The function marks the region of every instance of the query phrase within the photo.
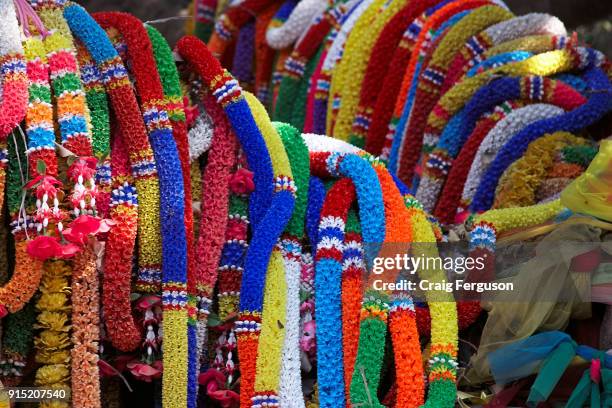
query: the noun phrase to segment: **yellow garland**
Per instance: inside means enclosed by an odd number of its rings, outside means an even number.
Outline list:
[[[568,145],[586,145],[586,140],[566,132],[557,132],[553,134],[549,134],[530,143],[524,155],[507,169],[499,183],[496,194],[494,208],[522,207],[535,204],[535,193],[555,161],[558,151]]]
[[[444,291],[427,291],[426,296],[431,316],[431,342],[432,346],[439,345],[450,346],[456,353],[458,340],[458,317],[454,298],[452,294]],[[413,239],[416,245],[413,249],[420,250],[418,254],[413,253],[413,256],[417,256],[430,257],[434,258],[439,256],[436,244],[437,240],[425,213],[420,209],[414,207],[409,209],[413,228]],[[431,282],[441,282],[446,280],[446,275],[444,271],[436,268],[432,269],[422,269],[418,271],[420,280],[427,280]]]
[[[487,59],[493,56],[505,53],[517,51],[527,51],[533,53],[534,55],[553,50],[554,42],[554,37],[547,35],[535,35],[533,36],[529,36],[523,37],[498,44],[485,51],[483,59]]]
[[[487,222],[494,225],[497,233],[498,239],[501,233],[514,229],[529,227],[544,223],[558,215],[564,208],[559,199],[547,203],[524,207],[500,209],[489,210],[475,217],[474,224],[483,222]]]
[[[287,287],[284,262],[279,248],[275,247],[272,252],[268,266],[264,291],[264,299],[261,328],[259,339],[256,368],[255,392],[278,392],[280,376],[281,358],[284,339],[284,325],[286,317],[286,291]],[[255,96],[245,91],[245,97],[257,125],[263,137],[270,156],[275,177],[284,176],[292,178],[292,174],[288,157],[281,139],[271,122],[263,106]]]
[[[357,50],[355,54],[359,51],[361,42],[366,37],[378,14],[383,8],[387,0],[374,0],[363,13],[355,23],[346,40],[342,59],[337,63],[332,76],[329,91],[329,100],[326,119],[326,133],[332,136],[333,124],[333,101],[335,97],[342,97],[342,92],[345,88],[346,82],[352,80],[349,76],[350,64],[344,61],[347,57],[346,52],[349,51],[349,55],[352,54],[349,50],[353,49]]]
[[[476,91],[490,81],[491,79],[501,75],[514,76],[532,75],[547,76],[562,72],[568,71],[574,67],[576,56],[571,52],[567,50],[556,50],[537,55],[522,61],[495,68],[463,80],[450,89],[440,100],[438,104],[442,106],[447,114],[442,117],[436,115],[434,110],[429,116],[427,124],[441,130],[445,125],[448,117],[452,117]]]
[[[164,407],[187,407],[187,394],[185,391],[188,386],[187,382],[188,354],[185,349],[185,352],[173,354],[180,358],[164,359],[164,371],[176,373],[184,371],[184,375],[176,376],[162,376],[163,389],[172,392],[164,392],[162,395],[162,403]],[[187,343],[187,334],[186,330],[188,317],[187,314],[180,310],[164,310],[163,331],[164,331],[163,340],[163,348],[177,350],[183,348]]]
[[[409,0],[394,0],[385,9],[378,14],[372,24],[365,25],[364,30],[356,31],[357,27],[362,18],[358,22],[349,35],[346,44],[340,66],[346,66],[346,77],[340,80],[344,85],[339,89],[342,93],[340,106],[333,130],[333,136],[343,140],[347,140],[351,132],[353,121],[357,112],[361,88],[371,53],[375,43],[380,34],[387,24],[404,6]]]
[[[274,128],[263,105],[254,95],[248,92],[244,92],[245,97],[256,123],[263,137],[272,162],[273,172],[275,177],[282,176],[292,177],[289,161],[281,139],[277,132]]]
[[[40,387],[70,390],[70,351],[71,343],[69,335],[70,327],[68,312],[72,309],[69,303],[70,289],[69,279],[72,273],[72,266],[65,260],[52,260],[44,262],[44,269],[40,287],[40,297],[35,305],[39,313],[35,327],[41,330],[34,340],[36,351],[35,359],[37,363],[43,364],[37,371],[35,377],[35,385]],[[53,408],[70,407],[69,402],[57,401],[40,403],[41,408]]]
[[[255,391],[278,390],[280,377],[282,349],[285,335],[286,307],[286,299],[287,285],[285,275],[285,265],[281,254],[276,248],[271,255],[266,277],[263,308],[263,315],[257,362],[257,366],[255,386]]]

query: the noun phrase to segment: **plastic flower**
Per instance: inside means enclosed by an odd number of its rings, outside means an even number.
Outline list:
[[[45,194],[49,197],[56,197],[58,190],[62,185],[62,183],[54,177],[46,175],[39,175],[26,184],[26,188],[36,188],[36,197],[41,200]]]
[[[230,188],[234,193],[239,194],[247,194],[253,191],[255,186],[253,180],[253,172],[245,168],[240,168],[235,172],[230,181]]]
[[[139,380],[147,382],[152,382],[153,379],[161,378],[162,370],[162,365],[161,361],[157,360],[151,365],[145,364],[138,361],[134,361],[127,364],[127,367],[134,377]]]
[[[60,242],[58,237],[44,236],[38,236],[33,240],[29,241],[27,247],[27,253],[32,257],[42,261],[52,258],[69,258],[75,255],[80,250],[77,246],[72,244],[62,245]]]
[[[65,229],[63,233],[64,238],[73,243],[82,246],[86,244],[89,235],[95,235],[99,233],[104,233],[108,232],[115,222],[111,220],[94,217],[87,215],[81,215],[70,224],[70,228]]]
[[[83,182],[79,180],[79,176],[82,176],[82,179],[88,180],[94,178],[96,172],[96,168],[97,160],[93,157],[80,157],[72,163],[68,171],[69,176],[73,182]]]

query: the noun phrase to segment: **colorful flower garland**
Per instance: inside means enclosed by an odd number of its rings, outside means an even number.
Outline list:
[[[271,23],[266,33],[266,40],[270,47],[274,49],[279,50],[286,48],[298,39],[298,37],[304,33],[313,18],[323,12],[328,4],[325,0],[306,0],[298,2],[285,22],[280,25]]]
[[[302,268],[302,240],[304,236],[304,230],[306,210],[308,199],[308,188],[310,172],[308,150],[298,130],[288,125],[274,122],[274,125],[282,141],[291,165],[291,170],[296,186],[296,200],[293,214],[281,239],[281,251],[285,265],[285,277],[287,284],[285,336],[281,356],[281,366],[279,386],[279,402],[281,406],[287,406],[304,407],[304,401],[302,388],[300,350],[300,283]]]
[[[12,0],[3,0],[0,4],[0,20],[2,24],[0,31],[0,70],[1,74],[0,81],[2,85],[2,93],[0,105],[0,208],[4,200],[6,169],[8,159],[7,140],[9,134],[24,118],[28,101],[28,81],[19,28]]]
[[[348,140],[357,145],[365,145],[367,135],[372,118],[373,108],[384,81],[386,74],[391,67],[391,61],[406,29],[406,22],[411,22],[428,8],[435,5],[436,1],[425,0],[408,2],[385,25],[372,47],[372,51],[363,74],[363,81],[361,85],[350,133]]]
[[[400,154],[399,149],[403,144],[403,135],[411,109],[406,106],[409,97],[414,97],[413,93],[417,93],[415,88],[413,92],[409,92],[411,87],[415,87],[421,74],[419,68],[417,72],[417,65],[426,64],[423,60],[428,54],[430,59],[433,55],[433,38],[432,34],[441,29],[443,25],[454,26],[453,15],[462,18],[477,8],[491,3],[485,0],[471,0],[462,2],[450,2],[433,13],[425,22],[418,35],[407,67],[402,78],[401,86],[397,95],[391,119],[388,124],[387,134],[386,138],[392,140],[392,147],[390,155],[390,170],[395,173],[398,167]],[[402,116],[406,117],[400,122]],[[442,36],[441,31],[437,36]]]
[[[418,186],[416,197],[423,204],[426,211],[433,211],[441,190],[445,183],[446,177],[453,165],[454,160],[475,126],[477,118],[497,105],[505,101],[518,100],[532,102],[550,102],[569,110],[577,107],[582,103],[586,102],[586,99],[572,88],[560,82],[537,76],[519,78],[500,78],[481,88],[472,97],[460,114],[455,115],[443,132],[435,148],[423,157],[424,166],[422,178]],[[457,118],[459,122],[458,129],[454,130],[452,124]]]
[[[348,139],[359,101],[359,94],[370,55],[376,40],[380,35],[386,25],[406,6],[407,2],[400,0],[389,3],[380,2],[376,0],[357,22],[346,41],[342,59],[333,75],[330,88],[330,95],[335,99],[339,99],[340,105],[337,109],[337,115],[328,127],[328,134],[332,134],[337,138],[344,140]],[[374,18],[370,20],[369,10],[377,8]],[[332,110],[328,110],[328,115],[332,114]]]
[[[488,133],[480,144],[471,163],[461,194],[457,214],[461,213],[470,202],[484,172],[499,149],[504,145],[507,140],[523,128],[529,124],[548,117],[553,117],[564,113],[563,109],[552,105],[544,104],[533,104],[516,110],[510,113],[506,118],[501,121]],[[452,170],[449,179],[449,189],[453,184],[450,183],[454,170]],[[442,201],[444,203],[445,195],[443,192]]]
[[[557,153],[564,147],[569,146],[586,145],[586,140],[564,132],[556,132],[542,137],[531,142],[524,155],[507,170],[498,186],[493,208],[523,207],[535,204],[535,195],[536,191],[552,167]]]
[[[474,196],[470,209],[475,212],[484,210],[489,208],[493,201],[494,189],[501,175],[511,162],[517,159],[526,149],[529,143],[543,134],[559,130],[571,132],[575,132],[599,120],[611,107],[607,98],[607,93],[612,92],[612,86],[608,78],[600,68],[592,67],[585,72],[584,77],[590,89],[596,90],[585,104],[563,115],[533,123],[511,138],[498,153],[496,157],[487,170]],[[594,56],[595,64],[598,56]]]
[[[483,6],[471,12],[450,29],[433,53],[431,60],[423,70],[415,97],[414,108],[406,128],[406,135],[397,173],[403,181],[411,184],[415,166],[419,157],[417,153],[421,149],[427,116],[440,96],[444,79],[457,48],[464,44],[472,35],[476,34],[491,25],[509,19],[514,15],[500,6]]]
[[[164,370],[165,374],[162,378],[162,398],[168,404],[186,400],[189,406],[195,406],[196,391],[195,387],[188,387],[190,373],[196,377],[197,372],[189,373],[187,367],[189,358],[187,278],[187,244],[185,226],[185,205],[183,175],[177,147],[172,134],[173,130],[164,101],[164,95],[151,44],[146,30],[140,21],[127,13],[97,13],[95,17],[97,22],[104,27],[114,27],[119,30],[127,46],[127,55],[130,61],[136,89],[140,98],[144,123],[147,128],[159,177],[160,211],[162,262],[162,298],[164,333]]]

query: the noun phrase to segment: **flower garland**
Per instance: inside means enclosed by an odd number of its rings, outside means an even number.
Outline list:
[[[552,51],[537,55],[525,60],[495,68],[465,79],[457,84],[440,98],[427,119],[425,150],[438,143],[440,134],[448,122],[479,89],[490,82],[491,75],[521,76],[528,75],[548,76],[578,68],[588,66],[597,60],[597,55],[587,52],[581,48]]]
[[[255,389],[255,376],[257,369],[257,351],[261,327],[261,316],[264,287],[264,279],[268,256],[272,251],[276,241],[290,216],[294,202],[293,181],[281,172],[290,173],[284,151],[278,140],[268,138],[264,145],[262,136],[250,113],[242,92],[236,82],[228,73],[223,71],[208,49],[194,37],[187,36],[181,39],[177,45],[180,55],[191,63],[207,85],[211,88],[228,115],[246,154],[249,167],[254,170],[256,188],[251,196],[251,214],[254,226],[253,240],[247,255],[240,294],[240,317],[236,324],[238,345],[241,356],[241,406],[246,407],[251,405],[251,397]],[[276,169],[275,191],[273,196],[267,196],[266,192],[270,191],[263,182],[272,168]],[[267,393],[264,389],[259,402],[274,402],[278,399],[272,392]],[[260,386],[274,385],[274,376],[260,376]],[[259,115],[268,135],[273,135],[274,131],[268,127],[265,116]],[[248,101],[253,106],[257,106],[264,115],[263,107],[253,97]],[[283,270],[281,257],[275,256],[281,262],[276,264],[275,273]],[[275,320],[272,327],[266,326],[274,332],[274,327],[279,328]],[[271,157],[275,166],[270,166],[267,157]],[[264,199],[269,207],[259,207]],[[267,155],[268,149],[273,154]]]
[[[328,51],[320,70],[320,77],[316,83],[313,119],[313,130],[318,133],[322,134],[326,134],[328,119],[327,115],[329,103],[333,101],[333,97],[330,101],[331,91],[332,73],[341,59],[343,50],[348,37],[351,32],[360,18],[365,15],[366,11],[371,10],[365,18],[371,19],[374,9],[369,7],[373,6],[374,0],[362,0],[354,5],[343,17],[340,23],[340,27],[336,27],[327,37],[328,47]]]
[[[342,236],[338,243],[341,247],[333,248],[337,233],[337,223],[324,224],[325,204],[321,218],[323,226],[329,229],[331,234],[328,245],[320,229],[317,253],[317,272],[315,276],[315,293],[321,303],[315,305],[318,318],[317,349],[319,394],[320,405],[332,407],[343,405],[346,397],[343,386],[338,387],[338,381],[342,381],[344,366],[342,360],[338,361],[338,357],[343,354],[336,351],[343,346],[338,340],[342,337],[341,326],[335,319],[340,320],[340,295],[342,264]],[[328,175],[335,176],[343,175],[351,178],[355,186],[362,224],[363,241],[367,244],[381,244],[385,235],[385,223],[382,191],[375,172],[368,162],[355,155],[343,155],[324,153],[311,154],[311,167]],[[369,385],[377,384],[384,351],[384,341],[377,342],[374,334],[365,335],[362,322],[360,333],[360,345],[365,340],[368,353],[374,352],[373,358],[365,368]],[[332,293],[334,285],[327,280],[332,278],[331,270],[326,273],[319,273],[319,267],[333,268],[334,249],[339,251],[337,263],[337,294]],[[350,398],[353,403],[366,395],[362,390],[361,377],[353,376]],[[359,348],[354,368],[360,370],[364,362],[361,356],[365,349]],[[332,250],[330,256],[320,251],[327,246]],[[324,284],[320,286],[317,281],[319,277],[326,279]],[[371,347],[370,341],[376,341],[375,347]],[[345,221],[338,225],[342,227]],[[337,302],[332,301],[337,297]]]
[[[161,223],[162,275],[162,300],[164,328],[164,370],[165,374],[162,378],[162,397],[166,404],[175,403],[185,400],[189,406],[195,406],[196,387],[188,387],[190,373],[194,378],[198,373],[188,371],[187,366],[190,357],[188,336],[187,259],[187,244],[185,224],[185,204],[183,175],[177,147],[172,134],[173,130],[164,101],[163,89],[152,50],[152,46],[145,28],[139,20],[127,13],[97,13],[94,18],[104,27],[114,27],[119,30],[127,46],[127,53],[135,80],[135,86],[141,101],[144,123],[147,128],[150,142],[159,176],[160,211]]]
[[[0,80],[2,91],[0,106],[0,209],[4,200],[6,169],[8,157],[7,146],[7,139],[9,134],[24,118],[28,101],[28,82],[18,23],[12,0],[1,0],[0,5],[0,19],[3,23],[0,32]]]
[[[255,188],[250,197],[249,212],[252,221],[255,227],[268,209],[271,201],[273,186],[273,177],[272,168],[264,141],[254,122],[249,119],[242,119],[248,107],[243,99],[237,97],[241,90],[237,83],[232,81],[223,90],[214,95],[218,102],[222,104],[230,122],[236,131],[236,135],[246,155],[249,169],[253,172]],[[207,48],[202,45],[193,37],[187,36],[176,46],[181,56],[196,65],[196,72],[201,75],[204,82],[214,82],[214,86],[223,87],[222,80],[231,81],[230,76],[221,69],[217,60],[210,54]],[[194,51],[202,49],[202,55],[198,56]],[[236,106],[228,104],[235,101]]]
[[[196,273],[196,278],[198,317],[197,324],[198,362],[202,357],[202,350],[206,337],[206,325],[212,303],[214,288],[218,277],[220,278],[224,269],[222,260],[228,259],[227,252],[233,255],[230,259],[239,259],[246,249],[246,242],[240,242],[238,238],[228,240],[228,205],[231,188],[232,172],[236,164],[236,141],[224,112],[216,103],[213,97],[209,96],[205,99],[204,104],[206,111],[210,114],[214,124],[214,133],[208,163],[203,173],[202,182],[200,233],[196,249],[197,266]],[[220,318],[225,321],[225,312],[220,310]],[[246,237],[246,227],[244,233],[241,237]]]
[[[297,3],[284,23],[280,24],[271,23],[266,33],[266,40],[270,47],[277,50],[283,49],[289,46],[299,38],[306,30],[312,19],[324,11],[328,4],[325,0],[305,0]]]
[[[429,367],[429,389],[424,407],[433,408],[454,407],[457,392],[455,384],[457,372],[458,331],[457,320],[457,310],[452,294],[436,291],[428,291],[426,295],[431,317],[431,338],[430,351],[428,363]],[[412,214],[413,236],[414,242],[424,243],[421,252],[413,255],[437,257],[436,239],[433,229],[426,214],[417,206],[408,203]],[[421,269],[418,278],[432,282],[440,282],[446,278],[443,270]]]
[[[221,57],[224,53],[231,42],[234,35],[238,30],[252,18],[267,8],[273,2],[270,0],[247,0],[237,5],[232,5],[216,20],[214,30],[210,39],[208,45],[212,54],[217,57]]]
[[[137,327],[131,312],[131,288],[132,260],[134,245],[136,240],[138,217],[138,199],[133,177],[129,170],[129,160],[123,135],[118,128],[115,132],[112,149],[113,153],[111,165],[113,185],[110,208],[110,214],[115,225],[108,235],[105,248],[104,266],[103,295],[102,301],[103,305],[106,334],[115,348],[121,351],[131,351],[137,349],[141,343],[142,335]]]
[[[462,45],[473,35],[492,25],[513,17],[512,13],[501,7],[492,5],[480,7],[471,12],[450,29],[433,53],[429,64],[425,66],[421,75],[417,91],[415,96],[414,107],[406,127],[406,135],[398,169],[398,174],[400,178],[410,184],[422,145],[427,116],[439,98],[444,79],[456,49]]]
[[[393,17],[399,13],[406,6],[407,1],[400,0],[389,3],[384,3],[376,0],[371,7],[378,7],[375,17],[370,22],[367,12],[359,19],[348,38],[345,45],[342,59],[334,73],[331,83],[330,92],[331,96],[339,99],[340,105],[337,111],[337,117],[333,120],[334,125],[328,128],[328,134],[332,134],[337,138],[344,140],[348,139],[359,101],[359,95],[368,62],[373,46],[387,24],[391,24]],[[332,112],[328,110],[328,115]]]
[[[107,97],[100,72],[86,49],[81,43],[77,43],[77,59],[81,75],[81,81],[85,94],[90,116],[92,138],[91,143],[93,154],[97,161],[96,184],[98,188],[96,198],[96,211],[104,218],[109,216],[111,190],[110,153],[110,116]]]
[[[406,29],[406,22],[411,22],[428,8],[435,5],[436,1],[428,0],[407,2],[385,25],[372,47],[371,53],[363,74],[363,79],[354,113],[355,117],[352,123],[349,139],[354,144],[363,146],[371,123],[374,104],[383,84],[386,74],[391,67],[391,61]]]
[[[556,132],[542,137],[531,142],[524,155],[507,170],[498,186],[493,207],[494,208],[522,207],[535,204],[535,192],[554,164],[555,156],[564,146],[586,145],[586,140],[564,132]]]
[[[270,263],[266,274],[263,301],[263,311],[261,319],[261,333],[258,346],[254,392],[252,399],[253,406],[264,403],[277,401],[280,384],[280,375],[282,364],[281,358],[286,333],[287,293],[287,283],[285,267],[282,254],[283,246],[285,251],[289,250],[291,245],[284,247],[280,233],[276,239],[281,239],[272,250],[270,257]],[[275,185],[276,189],[286,189],[292,193],[293,201],[288,203],[289,217],[279,220],[286,226],[294,209],[297,188],[295,184],[286,151],[277,132],[269,121],[264,107],[253,95],[246,93],[245,97],[257,125],[263,136],[269,151],[277,181]],[[251,249],[258,243],[253,239]],[[246,268],[250,265],[248,254]]]
[[[218,0],[195,0],[194,3],[195,30],[194,34],[203,41],[207,42],[211,36],[214,25],[215,12],[216,10]]]
[[[570,37],[562,35],[558,36],[542,35],[531,35],[504,42],[490,48],[484,52],[483,57],[486,60],[493,56],[501,54],[520,50],[525,51],[529,51],[535,55],[553,50],[575,47],[577,46],[577,37],[573,36]]]
[[[342,269],[343,254],[345,247],[345,228],[348,212],[355,198],[355,189],[351,180],[347,178],[339,181],[328,191],[321,211],[316,254],[314,282],[315,286],[315,312],[319,318],[317,324],[317,340],[318,380],[321,404],[331,398],[344,399],[350,395],[348,385],[352,376],[352,367],[354,363],[354,348],[345,350],[343,346],[348,345],[344,335],[347,329],[342,323],[352,322],[351,316],[343,314],[344,310],[343,301]],[[350,365],[344,365],[345,361],[338,361],[338,357],[344,353],[344,358]],[[346,299],[352,304],[356,299]],[[338,379],[343,379],[342,383],[338,385]],[[333,395],[329,390],[336,389]],[[361,300],[360,292],[357,301]]]
[[[394,113],[388,127],[386,138],[391,144],[391,148],[389,156],[390,168],[392,171],[396,171],[403,147],[403,140],[407,123],[410,117],[419,82],[418,79],[420,77],[423,67],[427,66],[433,56],[433,52],[444,38],[446,32],[472,11],[469,6],[467,9],[450,15],[448,19],[442,21],[440,25],[436,30],[431,32],[430,37],[427,41],[422,41],[419,45],[418,38],[411,58],[409,64],[418,59],[412,71],[412,76],[411,80],[408,84],[408,92],[405,99],[400,93],[397,100],[404,100],[405,104],[401,107],[398,116]],[[436,17],[441,18],[435,15],[426,21],[426,26],[431,22],[436,21]]]
[[[71,358],[72,406],[93,408],[101,407],[100,382],[100,376],[98,366],[99,341],[100,337],[98,271],[96,267],[96,256],[90,248],[84,248],[75,258],[73,270],[71,304],[72,302],[72,343]]]
[[[298,40],[291,54],[285,62],[284,73],[279,92],[279,99],[274,117],[277,120],[283,120],[293,111],[304,110],[304,106],[298,107],[294,107],[294,98],[299,86],[309,77],[306,74],[307,63],[310,64],[311,71],[320,62],[320,55],[316,55],[317,49],[321,52],[325,37],[329,34],[333,27],[337,27],[340,20],[350,7],[350,3],[355,3],[355,0],[346,3],[342,2],[338,4],[328,7],[324,12],[313,19],[307,30]]]
[[[2,382],[6,385],[15,383],[16,386],[21,376],[28,353],[32,346],[33,335],[36,312],[33,306],[33,301],[25,304],[23,308],[17,312],[6,316],[3,327],[1,371],[4,378]],[[23,194],[22,186],[27,178],[26,153],[26,139],[18,138],[14,133],[8,141],[8,153],[7,184],[6,188],[8,213],[14,225],[19,225],[22,209],[22,196],[25,200],[24,205],[25,209],[34,205],[32,196]],[[28,261],[28,257],[23,254],[18,258]],[[2,283],[6,283],[7,278]]]
[[[308,150],[302,139],[298,130],[288,125],[274,122],[274,126],[282,140],[290,162],[291,170],[296,186],[296,198],[294,210],[281,239],[281,251],[285,265],[285,277],[287,284],[285,336],[281,356],[281,365],[279,387],[279,402],[281,406],[287,406],[304,407],[304,402],[300,366],[300,283],[302,268],[302,259],[303,255],[301,242],[304,237],[304,227],[308,197],[309,173],[310,175]]]
[[[262,12],[255,21],[256,28],[255,41],[255,57],[257,62],[255,69],[255,93],[257,97],[265,106],[269,106],[270,102],[269,91],[271,78],[273,67],[273,60],[276,52],[269,46],[265,40],[265,36],[269,25],[274,16],[282,5],[275,2]]]
[[[485,0],[469,0],[461,2],[450,2],[433,13],[425,22],[418,35],[413,48],[408,65],[404,73],[391,118],[388,124],[387,134],[386,139],[392,139],[388,134],[396,135],[392,137],[393,143],[390,156],[390,169],[393,173],[397,172],[399,154],[399,147],[403,145],[403,136],[407,118],[402,121],[402,123],[398,123],[407,103],[409,96],[412,96],[413,92],[409,92],[410,86],[416,86],[417,79],[420,74],[420,68],[417,74],[417,64],[425,62],[422,60],[428,53],[430,58],[434,52],[425,53],[433,43],[433,34],[437,31],[448,21],[447,25],[454,26],[453,16],[460,18],[471,12],[471,10],[491,3]]]
[[[471,66],[481,61],[483,53],[488,49],[496,45],[526,36],[541,34],[564,36],[567,34],[564,24],[556,17],[542,13],[530,13],[525,15],[513,18],[493,25],[470,38],[455,56],[449,67],[449,75],[446,76],[442,88],[442,92],[446,91],[462,77]]]
[[[434,12],[448,2],[446,1],[441,3],[436,3],[415,17],[405,29],[389,63],[388,68],[378,86],[378,93],[374,100],[366,102],[372,111],[369,115],[371,119],[366,134],[366,142],[365,149],[375,155],[381,155],[384,159],[388,158],[390,151],[390,146],[385,137],[388,122],[391,118],[393,106],[398,95],[403,71],[408,64],[418,36],[427,20]]]
[[[164,95],[165,108],[168,113],[179,158],[183,180],[185,240],[187,260],[187,276],[188,292],[190,296],[197,292],[196,277],[196,268],[194,230],[194,220],[192,208],[191,174],[189,162],[190,150],[188,141],[186,115],[180,82],[172,51],[165,39],[156,29],[150,26],[145,26],[152,45],[157,71],[159,72]],[[195,321],[197,314],[197,298],[192,298],[188,311],[189,318],[188,323],[189,358],[188,382],[189,380],[188,399],[195,405],[198,383],[197,384],[199,360],[197,338],[197,329]]]
[[[140,290],[153,291],[160,286],[160,276],[161,253],[159,227],[159,220],[154,209],[159,207],[159,192],[157,171],[153,154],[146,136],[145,126],[139,113],[139,108],[127,77],[127,73],[116,51],[103,31],[84,9],[71,3],[64,11],[64,15],[74,35],[82,41],[96,63],[100,71],[117,119],[124,129],[130,129],[130,137],[125,142],[129,152],[131,169],[135,179],[135,183],[138,194],[139,211],[138,215],[139,243]]]
[[[423,157],[424,167],[422,179],[418,186],[416,197],[423,204],[426,211],[432,211],[435,207],[440,192],[456,157],[467,138],[474,129],[476,121],[482,114],[490,110],[501,102],[518,99],[522,101],[537,102],[545,101],[570,109],[576,108],[582,103],[587,102],[585,98],[572,88],[560,82],[537,76],[519,78],[500,78],[481,88],[472,97],[460,114],[455,115],[443,132],[435,148]],[[454,130],[452,124],[457,119],[459,123],[458,129]],[[429,149],[426,145],[423,149]]]
[[[510,137],[531,123],[550,117],[558,116],[564,112],[562,108],[546,104],[533,104],[516,110],[510,113],[506,118],[502,120],[488,133],[480,144],[471,163],[467,177],[463,186],[457,213],[460,214],[469,204],[484,172],[497,151],[501,148]],[[455,184],[451,184],[451,178],[454,168],[448,181],[449,188]],[[444,200],[444,193],[442,199]]]
[[[452,224],[455,220],[461,191],[471,164],[482,141],[496,125],[522,106],[522,103],[504,103],[495,108],[493,112],[487,114],[479,121],[458,155],[449,171],[448,178],[442,190],[438,201],[433,212],[436,217],[444,224]]]
[[[360,224],[355,210],[351,208],[347,215],[345,237],[343,245],[342,264],[341,302],[342,308],[342,333],[344,364],[344,382],[346,395],[350,398],[350,387],[355,365],[359,342],[360,315],[363,296],[363,278],[367,272],[364,257],[363,241]]]
[[[36,386],[70,391],[70,379],[71,375],[70,366],[71,359],[70,318],[68,314],[71,308],[69,304],[70,292],[70,278],[74,270],[67,261],[61,260],[45,261],[43,275],[40,288],[40,296],[35,305],[38,312],[36,328],[41,329],[34,341],[37,351],[35,357],[36,361],[42,365],[36,372],[34,382]],[[51,404],[40,404],[44,406],[70,407],[70,403],[62,401],[55,401]],[[86,364],[82,360],[80,364]]]
[[[546,119],[533,123],[511,138],[501,149],[487,170],[474,196],[470,209],[475,212],[484,210],[489,208],[493,201],[494,189],[503,171],[525,151],[529,143],[543,134],[559,131],[575,132],[597,121],[611,109],[606,93],[612,92],[612,86],[608,78],[601,69],[594,67],[588,69],[583,75],[590,89],[598,91],[592,94],[586,103],[560,116]],[[598,57],[590,53],[597,62]]]
[[[254,70],[253,70],[255,46],[255,30],[256,32],[255,22],[249,22],[242,27],[239,31],[236,47],[233,58],[231,73],[245,87],[252,85],[254,78]]]

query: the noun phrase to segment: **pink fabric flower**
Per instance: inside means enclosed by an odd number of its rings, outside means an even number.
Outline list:
[[[253,173],[245,168],[240,168],[235,172],[230,181],[230,187],[231,191],[237,194],[248,194],[254,190]]]
[[[81,215],[74,220],[70,225],[70,227],[64,230],[63,235],[68,241],[82,246],[86,244],[89,234],[93,236],[99,233],[105,233],[110,230],[111,226],[115,225],[114,221],[105,219],[101,220],[100,218],[94,217],[87,215]]]
[[[154,379],[160,378],[162,374],[162,364],[159,360],[150,365],[146,364],[136,361],[131,362],[127,364],[127,367],[134,377],[139,380],[147,382],[152,382],[153,378]]]
[[[304,329],[302,338],[300,340],[300,346],[302,350],[309,353],[314,350],[315,346],[315,339],[316,325],[314,320],[310,320],[304,324]]]
[[[61,245],[57,237],[45,236],[39,236],[30,241],[27,246],[27,253],[32,257],[43,261],[52,258],[70,258],[79,252],[80,248],[73,244]]]
[[[35,188],[37,198],[41,200],[46,193],[49,198],[53,198],[57,196],[58,188],[62,186],[62,183],[54,177],[46,175],[39,175],[26,184],[25,188]]]

